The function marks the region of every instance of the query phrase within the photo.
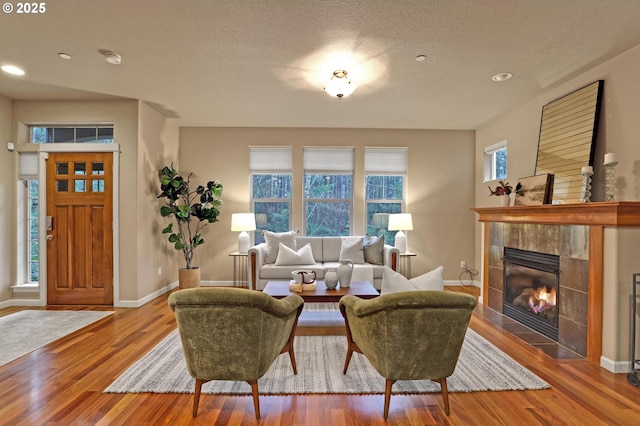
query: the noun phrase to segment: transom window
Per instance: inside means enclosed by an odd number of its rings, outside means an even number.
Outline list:
[[[79,126],[75,127],[65,126],[49,126],[45,127],[31,126],[31,139],[32,143],[40,144],[49,143],[113,143],[113,126]]]

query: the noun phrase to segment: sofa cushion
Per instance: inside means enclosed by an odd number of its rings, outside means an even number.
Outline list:
[[[318,237],[312,237],[296,236],[296,247],[302,247],[307,244],[311,245],[312,253],[314,258],[317,263],[321,263],[324,261],[323,254],[323,242],[324,238]]]
[[[383,274],[383,278],[381,288],[381,295],[401,292],[408,291],[416,291],[415,287],[411,284],[409,280],[402,275],[394,271],[390,267],[385,267]]]
[[[303,265],[314,264],[316,263],[313,257],[311,246],[308,243],[297,251],[290,248],[280,242],[279,245],[279,249],[275,263],[276,266],[291,265]]]
[[[342,242],[341,237],[321,237],[322,243],[322,258],[323,262],[338,262],[340,258],[340,254]]]
[[[364,237],[342,237],[339,261],[347,260],[351,260],[355,264],[364,264],[365,262],[363,246],[364,247]]]
[[[409,280],[414,286],[417,290],[430,290],[441,291],[444,289],[443,272],[443,266],[439,266],[439,267],[431,271]]]
[[[384,265],[384,259],[383,255],[384,251],[384,236],[375,237],[368,235],[364,237],[364,245],[363,249],[364,253],[364,258],[365,262],[376,265]]]
[[[444,289],[443,276],[443,267],[441,266],[431,271],[414,278],[408,279],[399,273],[394,271],[390,268],[385,266],[381,288],[381,294],[386,294],[407,291],[419,290],[432,291],[441,291]]]
[[[316,279],[320,280],[324,278],[324,268],[323,264],[315,263],[317,264],[305,265],[291,265],[277,266],[274,264],[263,265],[259,272],[260,279],[274,281],[290,281],[292,278],[291,272],[298,269],[306,269],[316,271]]]
[[[266,248],[264,262],[268,264],[272,264],[276,261],[279,248],[279,243],[282,243],[286,246],[296,251],[296,237],[298,229],[281,233],[277,233],[269,231],[263,231],[266,244]]]

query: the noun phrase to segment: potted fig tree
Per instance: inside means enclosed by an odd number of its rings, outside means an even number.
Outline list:
[[[185,178],[176,171],[172,165],[161,168],[160,175],[161,192],[157,197],[165,200],[160,210],[161,216],[172,218],[173,222],[162,230],[162,234],[168,234],[168,240],[176,250],[181,251],[185,259],[186,267],[179,270],[179,282],[180,288],[198,287],[200,283],[200,269],[192,264],[195,249],[205,242],[201,234],[203,229],[209,224],[218,221],[222,202],[221,197],[223,185],[215,180],[207,182],[206,186],[199,185],[195,190],[190,189],[191,173]]]

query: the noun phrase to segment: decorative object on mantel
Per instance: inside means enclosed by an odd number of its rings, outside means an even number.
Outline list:
[[[617,156],[613,153],[606,153],[604,157],[605,175],[605,201],[614,201],[615,191],[615,167],[618,163]]]
[[[542,174],[542,175],[520,178],[515,190],[516,194],[514,205],[535,205],[550,204],[552,199],[554,178],[554,174]]]
[[[511,201],[510,195],[514,190],[513,186],[509,185],[509,183],[504,181],[505,180],[500,180],[494,190],[489,187],[490,192],[490,196],[493,195],[501,197],[501,202],[503,207],[509,206]],[[516,195],[523,195],[522,190],[522,184],[518,183],[515,189]]]
[[[583,203],[587,203],[591,202],[590,197],[591,199],[592,180],[591,176],[593,175],[593,166],[585,166],[581,168],[581,173],[584,179],[584,195],[582,201]]]
[[[579,203],[583,197],[583,178],[581,174],[582,167],[594,165],[595,147],[599,116],[604,80],[598,80],[590,84],[549,103],[542,107],[542,112],[537,160],[535,171],[535,175],[550,173],[555,174],[552,204],[564,204]]]

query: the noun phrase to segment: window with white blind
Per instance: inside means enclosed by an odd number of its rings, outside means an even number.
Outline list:
[[[256,231],[254,235],[255,245],[265,241],[261,231],[266,230],[276,232],[284,232],[290,229],[291,219],[290,215],[291,209],[292,187],[292,147],[250,147],[250,156],[251,200],[251,210],[255,213],[256,225]]]
[[[365,148],[365,192],[367,235],[384,235],[386,244],[394,244],[395,232],[388,231],[388,219],[390,214],[403,212],[405,205],[405,191],[407,171],[407,148]]]
[[[305,234],[309,236],[337,236],[350,235],[352,227],[354,148],[313,147],[315,148],[304,148],[303,160],[304,178],[304,186]]]
[[[484,148],[484,182],[486,182],[501,179],[505,179],[507,176],[507,141],[505,140]]]

